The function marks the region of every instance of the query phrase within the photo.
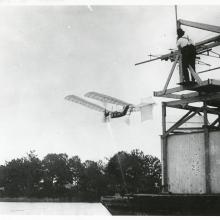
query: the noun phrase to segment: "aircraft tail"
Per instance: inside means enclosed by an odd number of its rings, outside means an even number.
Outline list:
[[[153,118],[153,108],[155,104],[154,99],[153,101],[152,97],[147,97],[149,98],[142,99],[142,102],[139,106],[139,107],[141,114],[141,122],[143,122],[147,120],[152,120]]]
[[[153,108],[154,104],[147,104],[140,106],[141,117],[141,121],[143,122],[147,120],[152,120],[153,118]]]

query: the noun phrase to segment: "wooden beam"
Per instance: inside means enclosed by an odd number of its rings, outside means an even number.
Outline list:
[[[208,43],[215,42],[219,42],[220,40],[220,35],[219,35],[211,38],[209,38],[207,39],[199,42],[194,44],[196,45],[195,46],[198,48],[200,48],[198,47]]]
[[[198,75],[189,64],[189,69],[194,78],[195,78],[196,82],[200,85],[202,85],[202,81],[200,77]]]
[[[197,92],[189,92],[191,93],[181,95],[182,98],[186,98],[195,97],[199,96],[199,93]]]
[[[167,149],[167,137],[166,137],[162,135],[161,138],[161,148],[162,164],[162,192],[164,193],[168,193],[168,171],[167,162],[168,164],[167,159],[168,155],[166,154],[168,154]]]
[[[162,97],[176,99],[183,99],[193,97],[199,96],[199,93],[197,92],[191,92],[187,94],[169,94],[171,93],[166,94],[166,93],[162,95],[158,95],[158,93],[156,92],[158,97]]]
[[[175,11],[176,25],[177,30],[180,26],[179,22],[178,21],[177,9],[177,5],[175,5]]]
[[[182,57],[182,56],[180,48],[178,48],[179,54],[180,54],[179,57],[179,82],[182,83],[184,81],[183,74]]]
[[[167,107],[179,109],[184,110],[188,110],[197,111],[199,114],[199,112],[203,112],[203,107],[198,107],[186,105],[185,106],[181,105],[171,106],[168,104],[167,103]],[[207,108],[207,113],[211,114],[218,115],[220,114],[220,110],[218,109],[213,109]]]
[[[198,72],[196,73],[199,74],[211,71],[215,70],[220,69],[220,67],[216,67],[214,68],[213,68],[206,70]]]
[[[211,193],[211,186],[210,171],[210,167],[209,150],[209,137],[208,122],[207,105],[205,101],[204,103],[204,134],[205,150],[205,170],[206,186],[206,193],[209,194]]]
[[[218,116],[218,128],[220,128],[220,113]]]
[[[182,94],[180,95],[174,94],[172,93],[180,92],[186,90],[195,90],[200,89],[201,86],[206,86],[211,85],[220,86],[220,82],[219,80],[211,79],[207,79],[209,80],[202,81],[201,80],[200,85],[196,84],[195,85],[183,86],[176,87],[169,89],[167,89],[164,95],[163,91],[156,91],[154,92],[154,96],[159,97],[165,97],[169,98],[169,96],[166,95],[169,94],[176,95],[178,96],[174,97],[171,97],[170,98],[181,99],[185,98],[196,97],[196,96],[201,97],[198,92],[194,92],[186,94]],[[216,98],[219,98],[218,94]],[[220,94],[220,93],[216,93],[219,94]]]
[[[166,131],[166,102],[162,102],[162,129],[163,135]]]
[[[180,119],[172,126],[168,129],[164,135],[166,136],[168,135],[177,128],[183,124],[191,118],[196,114],[197,114],[197,112],[193,112],[193,114],[191,110]]]
[[[168,76],[167,80],[163,89],[163,90],[164,95],[166,91],[172,76],[174,71],[179,58],[179,56],[177,55],[174,62],[170,72]]]
[[[179,130],[203,130],[203,128],[201,127],[187,127],[185,128],[178,128],[174,129],[178,131]]]
[[[209,79],[209,84],[217,85],[220,86],[220,81],[218,80],[213,79]]]
[[[167,105],[170,106],[181,105],[185,105],[189,103],[197,102],[208,101],[216,99],[220,99],[220,93],[212,94],[208,93],[208,94],[201,96],[203,95],[193,97],[187,98],[180,100],[167,102]]]
[[[193,88],[195,88],[199,87],[198,85],[195,85],[191,86],[180,86],[172,88],[166,90],[166,91],[164,95],[163,91],[156,91],[154,92],[154,96],[159,97],[166,97],[170,98],[166,95],[170,94],[174,95],[173,93],[180,92],[186,90],[193,90]],[[197,93],[193,92],[194,93],[184,94],[178,97],[180,98],[184,98],[184,96],[187,97],[196,96],[196,94]],[[204,80],[202,84],[205,85],[207,84]],[[176,95],[178,94],[174,94]]]
[[[158,91],[154,92],[154,96],[161,97],[166,97],[163,95],[169,94],[170,94],[183,91],[186,90],[195,90],[200,87],[202,86],[211,85],[216,85],[220,86],[220,81],[218,80],[213,79],[209,79],[204,81],[200,81],[201,80],[200,76],[199,79],[200,85],[197,84],[193,85],[185,86],[180,86],[169,89],[166,90],[165,94],[162,92],[164,91]],[[195,92],[194,95],[191,96],[195,96]],[[185,94],[186,96],[189,94]],[[183,96],[184,98],[184,95]]]
[[[220,44],[219,40],[218,42],[214,42],[207,45],[203,45],[201,46],[197,49],[195,50],[197,50],[197,54],[201,53],[201,52],[209,49],[220,45]]]
[[[180,24],[183,25],[192,27],[204,30],[213,32],[220,33],[220,27],[218,26],[211,25],[202,23],[194,22],[186,20],[179,19]]]
[[[183,86],[180,86],[176,87],[169,89],[166,90],[165,94],[162,92],[164,91],[158,91],[154,92],[154,96],[160,97],[161,96],[165,95],[166,94],[171,94],[177,92],[183,91],[184,89],[184,87]]]
[[[164,102],[162,102],[162,129],[163,135],[161,137],[161,145],[162,163],[162,180],[163,192],[168,192],[168,176],[167,159],[167,137],[165,136],[164,135],[166,131],[166,103]]]
[[[217,119],[214,120],[210,125],[211,127],[216,125],[219,121],[219,117],[218,115]]]
[[[161,97],[176,99],[182,99],[182,95],[174,94],[166,94],[162,96]]]
[[[172,126],[168,129],[164,135],[167,136],[168,135],[177,128],[182,125],[185,121],[184,120],[193,112],[190,110],[182,117]]]

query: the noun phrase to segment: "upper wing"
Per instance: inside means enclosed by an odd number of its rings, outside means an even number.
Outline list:
[[[102,107],[96,104],[89,102],[86,100],[74,95],[69,95],[64,98],[67,100],[72,101],[76,103],[80,104],[89,108],[96,110],[100,112],[105,112],[105,108]]]
[[[125,106],[131,104],[126,102],[125,102],[116,98],[114,98],[110,96],[95,92],[89,92],[85,94],[85,96],[91,98],[95,99],[104,103],[109,103],[119,105]]]

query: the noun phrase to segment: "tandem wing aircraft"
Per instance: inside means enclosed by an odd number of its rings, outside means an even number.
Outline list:
[[[142,121],[144,121],[150,118],[149,115],[150,113],[149,108],[153,109],[152,108],[153,104],[155,104],[153,100],[152,99],[142,103],[138,105],[134,105],[113,97],[96,92],[89,92],[85,94],[85,97],[91,98],[101,102],[105,107],[96,104],[79,97],[75,95],[69,95],[65,97],[65,99],[82,105],[89,108],[103,113],[105,122],[110,120],[112,118],[117,118],[122,117],[128,115],[129,117],[131,113],[140,111],[141,113],[141,117]],[[112,111],[106,108],[107,103],[108,104],[112,104],[116,106],[122,106],[122,110],[120,111]]]

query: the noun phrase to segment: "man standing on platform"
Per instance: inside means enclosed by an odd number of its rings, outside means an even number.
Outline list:
[[[188,70],[189,64],[193,69],[195,72],[195,67],[196,51],[195,47],[192,41],[185,33],[180,27],[177,31],[178,38],[177,39],[177,46],[180,50],[182,55],[182,70],[184,83],[195,82],[195,81],[194,77],[190,74],[189,74]],[[191,79],[190,81],[190,77],[191,75]]]

